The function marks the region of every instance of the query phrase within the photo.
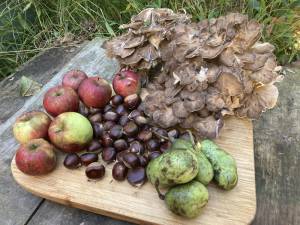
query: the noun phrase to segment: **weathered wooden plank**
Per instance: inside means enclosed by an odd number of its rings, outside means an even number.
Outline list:
[[[61,82],[61,78],[64,73],[71,69],[81,69],[92,75],[98,73],[107,78],[113,74],[118,68],[116,63],[109,60],[105,57],[104,52],[101,48],[101,40],[97,39],[89,43],[64,66],[58,71],[48,83],[44,85],[41,91],[34,96],[30,97],[26,101],[21,103],[19,101],[9,102],[12,104],[20,104],[24,103],[22,108],[17,111],[8,119],[0,125],[0,166],[1,164],[0,173],[0,225],[13,224],[24,224],[31,214],[41,201],[41,199],[33,196],[20,188],[12,179],[10,171],[10,163],[18,146],[17,142],[14,139],[11,130],[11,126],[15,119],[24,112],[29,110],[36,109],[37,105],[41,106],[43,95],[49,88],[56,85]],[[6,103],[5,107],[10,107],[10,103]],[[101,55],[96,54],[102,51]]]
[[[67,207],[48,201],[46,201],[41,207],[27,225],[130,225],[131,223],[115,220],[111,218],[99,215],[78,209],[74,208]]]
[[[26,76],[38,82],[43,85],[47,83],[66,63],[78,53],[85,44],[81,46],[76,47],[72,47],[58,48],[50,49],[40,54],[22,66],[17,72],[6,78],[0,82],[0,124],[2,123],[11,116],[22,107],[28,98],[26,97],[20,97],[19,93],[18,82],[22,76]]]
[[[256,179],[257,201],[257,212],[256,217],[253,223],[259,225],[263,224],[292,225],[300,224],[300,155],[300,75],[300,66],[299,69],[295,69],[295,73],[288,73],[283,82],[278,84],[280,93],[279,101],[277,107],[271,111],[266,112],[259,120],[254,123],[254,135]]]

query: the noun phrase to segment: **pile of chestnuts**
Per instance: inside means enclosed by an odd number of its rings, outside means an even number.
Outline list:
[[[118,181],[122,181],[126,179],[132,186],[141,186],[147,179],[145,169],[149,161],[157,157],[170,148],[171,144],[171,140],[179,137],[184,138],[190,138],[188,132],[180,133],[177,129],[167,130],[156,127],[150,125],[148,119],[143,112],[143,105],[140,98],[137,94],[132,94],[124,98],[119,95],[114,95],[109,103],[103,109],[93,108],[89,108],[81,103],[80,105],[79,112],[90,120],[93,128],[94,138],[87,148],[85,153],[79,155],[76,153],[70,153],[66,155],[64,162],[64,166],[70,169],[74,169],[82,166],[86,166],[85,172],[87,177],[91,179],[101,179],[105,174],[105,166],[99,162],[100,155],[105,164],[114,163],[112,171],[112,177]]]

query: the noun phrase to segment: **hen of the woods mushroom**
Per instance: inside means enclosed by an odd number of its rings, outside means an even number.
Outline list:
[[[146,81],[146,87],[143,89],[145,112],[155,123],[164,128],[179,125],[183,128],[194,129],[199,136],[215,138],[218,134],[223,125],[223,116],[228,115],[233,115],[255,119],[259,117],[262,112],[275,106],[278,96],[278,91],[274,83],[281,80],[281,76],[277,75],[280,68],[276,63],[276,59],[273,53],[274,46],[269,43],[259,42],[262,26],[254,20],[248,20],[247,16],[235,12],[222,17],[205,20],[196,23],[191,21],[189,15],[176,13],[169,9],[155,9],[149,8],[132,17],[130,23],[121,25],[122,30],[127,28],[127,32],[104,43],[108,56],[116,58],[122,67],[128,67],[138,70],[143,76]]]

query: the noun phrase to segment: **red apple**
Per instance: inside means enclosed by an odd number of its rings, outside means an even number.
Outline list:
[[[43,103],[44,107],[49,114],[55,117],[56,116],[62,113],[67,112],[77,112],[79,107],[79,98],[75,91],[71,88],[69,87],[57,86],[48,90],[44,97]]]
[[[50,141],[59,149],[65,152],[77,152],[83,150],[91,141],[93,137],[93,129],[88,119],[80,114],[75,112],[67,112],[61,114],[52,121],[49,128],[48,133]]]
[[[88,76],[83,71],[77,70],[71,70],[65,74],[62,81],[62,85],[65,87],[70,87],[74,89],[76,92],[79,87],[80,83],[84,80],[88,78]]]
[[[32,111],[23,114],[17,118],[13,126],[13,132],[16,139],[21,143],[26,143],[32,139],[42,138],[46,138],[48,134],[48,129],[51,122],[51,118],[45,113],[41,111]]]
[[[80,98],[84,103],[85,105],[89,107],[100,108],[104,107],[110,100],[112,94],[112,90],[108,82],[104,79],[99,76],[95,76],[97,77],[91,77],[87,79],[84,80],[80,85],[78,91]]]
[[[120,95],[124,97],[125,97],[132,94],[138,94],[140,90],[141,84],[139,75],[130,70],[123,69],[114,76],[113,81],[113,88],[116,94]]]
[[[46,140],[42,139],[32,139],[27,143],[20,146],[16,153],[15,161],[18,168],[20,170],[24,173],[30,175],[42,175],[46,174],[50,172],[55,168],[56,164],[56,157],[53,145],[49,144]]]

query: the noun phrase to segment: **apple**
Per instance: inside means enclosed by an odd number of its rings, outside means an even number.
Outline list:
[[[65,73],[62,81],[62,85],[65,87],[70,87],[76,91],[79,87],[79,86],[83,80],[87,79],[89,77],[83,71],[77,70],[70,70],[69,72]]]
[[[56,147],[65,152],[77,152],[83,150],[89,144],[93,137],[93,129],[91,124],[87,118],[78,113],[74,112],[66,112],[61,114],[54,119],[50,125],[48,132],[49,138],[50,140]]]
[[[139,92],[141,87],[140,76],[131,70],[123,69],[116,74],[115,75],[112,82],[115,93],[124,97],[129,96],[127,95],[138,94]]]
[[[42,138],[46,138],[48,134],[48,129],[51,122],[51,118],[45,113],[41,111],[31,111],[23,114],[17,118],[13,126],[13,132],[16,139],[21,143],[26,143],[31,140],[33,139]]]
[[[77,112],[79,107],[79,98],[76,92],[71,88],[69,87],[57,86],[48,90],[44,97],[43,102],[44,107],[48,113],[54,117],[62,113],[67,112]]]
[[[80,85],[78,91],[80,98],[86,106],[90,107],[99,108],[103,108],[110,100],[112,94],[112,90],[108,82],[104,79],[99,76],[94,76],[96,77],[88,77],[90,78],[84,80]]]
[[[18,149],[16,153],[15,161],[18,168],[20,170],[24,173],[30,175],[42,175],[46,174],[50,172],[55,169],[56,163],[56,157],[54,149],[55,149],[53,145],[49,144],[50,143],[43,139],[33,139],[26,143],[27,144],[22,144]]]

